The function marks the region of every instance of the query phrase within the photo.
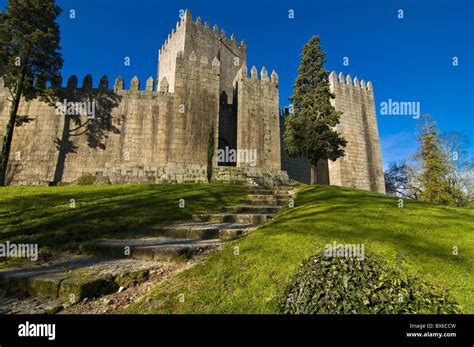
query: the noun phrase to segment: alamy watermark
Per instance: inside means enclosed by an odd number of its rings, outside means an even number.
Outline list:
[[[420,102],[416,101],[396,101],[389,99],[380,103],[380,115],[408,116],[412,116],[414,120],[415,119],[419,119],[421,112]]]
[[[28,258],[32,261],[38,260],[38,244],[24,244],[20,243],[18,244],[7,241],[4,243],[0,243],[0,258]]]
[[[56,102],[55,111],[56,115],[61,116],[65,116],[66,115],[70,116],[82,114],[86,114],[88,119],[95,119],[95,112],[96,108],[95,101],[89,102],[88,101],[82,102],[68,102],[67,99],[64,99],[63,102]]]
[[[237,163],[237,161],[240,163],[247,163],[253,167],[257,165],[257,149],[231,149],[227,146],[223,149],[218,149],[218,163]]]
[[[364,244],[339,244],[335,241],[331,244],[329,243],[325,245],[325,253],[324,251],[326,257],[349,257],[356,258],[361,261],[365,260],[364,259]]]
[[[27,320],[24,324],[19,324],[18,329],[18,337],[46,337],[49,341],[55,340],[56,333],[56,327],[54,323],[44,323],[46,324],[31,323]]]

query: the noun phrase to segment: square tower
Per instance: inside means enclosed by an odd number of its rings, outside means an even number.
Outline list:
[[[178,53],[182,52],[183,56],[186,61],[191,55],[195,55],[198,60],[202,59],[204,56],[212,60],[214,56],[220,60],[220,98],[226,98],[228,104],[232,104],[233,84],[235,77],[242,66],[246,64],[246,45],[244,41],[237,43],[233,34],[227,39],[225,29],[219,30],[216,24],[211,30],[209,22],[201,23],[201,18],[197,17],[195,22],[193,22],[191,12],[187,9],[184,15],[176,25],[176,29],[173,30],[159,51],[157,83],[159,91],[165,78],[168,85],[168,91],[172,93],[174,92],[176,68],[176,60]]]

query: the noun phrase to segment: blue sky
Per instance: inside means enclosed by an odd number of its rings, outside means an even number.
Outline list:
[[[88,73],[92,74],[95,86],[102,75],[107,75],[111,84],[118,75],[123,75],[127,86],[133,76],[137,75],[142,83],[150,76],[155,77],[157,68],[157,51],[178,19],[180,9],[189,8],[194,18],[199,15],[204,20],[225,28],[228,36],[234,31],[238,40],[246,39],[248,49],[247,66],[256,65],[259,71],[263,65],[270,71],[274,68],[279,75],[280,97],[281,106],[288,104],[297,70],[302,46],[314,34],[320,35],[323,48],[327,53],[326,68],[373,82],[384,166],[392,161],[402,159],[416,150],[416,121],[410,116],[380,116],[380,102],[389,100],[421,102],[421,112],[432,114],[442,131],[464,131],[474,140],[474,87],[473,83],[474,9],[472,0],[421,1],[417,0],[400,1],[298,0],[210,1],[110,0],[57,0],[64,11],[59,20],[62,38],[62,51],[64,59],[63,77],[75,74],[81,79]],[[125,56],[131,57],[131,66],[124,66]],[[398,9],[403,9],[404,19],[398,19]],[[75,10],[76,19],[69,18],[70,9]],[[349,57],[349,66],[343,66],[343,57]],[[453,57],[458,57],[459,65],[453,67]],[[294,10],[294,19],[289,19],[289,10]],[[2,8],[7,1],[0,0]]]

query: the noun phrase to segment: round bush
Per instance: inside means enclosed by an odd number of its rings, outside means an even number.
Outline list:
[[[350,257],[328,257],[324,254],[317,254],[304,261],[300,268],[278,300],[278,312],[285,314],[361,314],[366,313],[370,314],[383,313],[387,314],[430,313],[438,314],[447,313],[462,313],[462,309],[453,297],[446,291],[434,285],[407,275],[405,271],[390,266],[380,257],[366,255],[363,260]]]

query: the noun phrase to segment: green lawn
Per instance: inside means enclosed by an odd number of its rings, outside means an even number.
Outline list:
[[[164,184],[162,185],[122,185],[88,186],[36,187],[8,187],[0,188],[0,242],[17,241],[38,242],[41,251],[75,249],[80,242],[100,238],[127,237],[145,235],[150,227],[158,224],[189,219],[193,213],[201,211],[215,211],[226,205],[233,204],[248,192],[248,188],[242,185],[174,184]],[[184,199],[184,208],[179,207],[179,199]],[[71,208],[71,199],[75,199],[75,208]]]
[[[474,282],[472,272],[474,268],[474,210],[443,207],[421,202],[405,201],[404,208],[398,208],[397,199],[356,190],[333,187],[310,187],[304,186],[299,193],[295,207],[281,212],[277,219],[265,225],[247,237],[228,243],[224,249],[213,253],[202,263],[168,280],[156,288],[147,300],[132,307],[126,312],[151,313],[274,313],[277,297],[303,259],[323,249],[326,243],[355,243],[364,244],[366,254],[373,252],[386,256],[388,261],[394,263],[404,262],[409,272],[450,289],[464,307],[465,313],[474,313]],[[459,255],[453,255],[453,246],[458,247]]]

